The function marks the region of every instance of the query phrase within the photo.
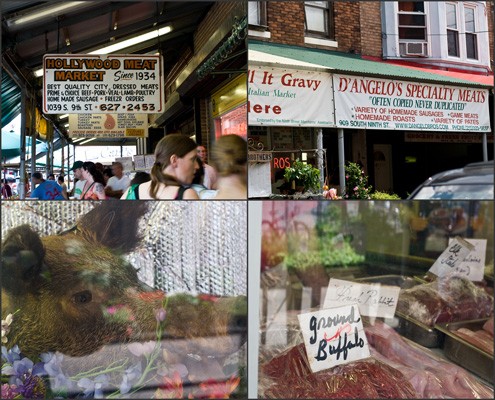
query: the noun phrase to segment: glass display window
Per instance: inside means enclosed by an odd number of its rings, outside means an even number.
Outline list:
[[[259,292],[250,291],[250,295],[259,299],[259,327],[257,339],[249,347],[258,345],[256,394],[264,398],[493,398],[493,202],[487,201],[258,201],[259,217],[250,227],[260,233],[259,256]],[[256,256],[250,249],[250,258]]]

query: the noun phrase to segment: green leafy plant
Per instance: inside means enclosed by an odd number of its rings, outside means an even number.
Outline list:
[[[375,192],[371,194],[371,199],[374,200],[401,200],[401,199],[398,195],[393,193],[391,194],[385,192],[375,191]]]
[[[364,173],[363,169],[357,164],[352,162],[348,162],[345,166],[345,193],[343,197],[345,199],[370,199],[370,196],[372,187],[368,185],[368,177]]]
[[[309,164],[303,162],[298,159],[296,159],[291,166],[286,168],[284,173],[284,177],[287,182],[295,181],[296,187],[303,187],[305,192],[309,190],[316,192],[320,189],[320,171],[316,168]]]

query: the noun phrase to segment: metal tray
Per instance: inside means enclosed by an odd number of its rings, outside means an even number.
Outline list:
[[[484,323],[489,319],[476,320],[438,324],[434,325],[436,329],[444,333],[445,337],[443,347],[445,356],[459,365],[472,372],[493,385],[494,375],[494,356],[480,349],[466,341],[452,332],[461,328],[466,328],[472,330],[481,330]]]
[[[398,320],[398,325],[394,328],[398,333],[423,346],[429,348],[434,348],[441,347],[444,337],[444,333],[426,325],[400,312],[396,311],[395,315]]]

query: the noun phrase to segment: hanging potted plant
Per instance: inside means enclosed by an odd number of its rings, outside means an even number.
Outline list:
[[[320,189],[320,171],[316,168],[309,164],[303,162],[298,159],[296,159],[290,167],[285,168],[284,179],[288,182],[292,184],[292,188],[296,191],[301,192],[311,191],[316,192]]]

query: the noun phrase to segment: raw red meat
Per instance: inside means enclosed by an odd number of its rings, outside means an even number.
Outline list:
[[[493,336],[494,336],[494,317],[492,316],[483,326],[483,330],[487,331],[488,332]]]
[[[457,330],[452,332],[474,346],[490,354],[494,355],[494,342],[493,344],[494,337],[488,332],[484,330],[473,331],[465,328],[461,328]]]
[[[262,392],[262,397],[269,398],[386,398],[394,399],[411,398],[416,398],[417,394],[401,373],[397,370],[376,360],[370,359],[363,360],[337,366],[329,370],[311,373],[303,344],[299,344],[264,364],[261,369],[262,373],[271,378],[273,382]]]
[[[493,398],[493,390],[480,383],[477,379],[460,367],[437,357],[429,350],[418,345],[413,345],[406,341],[388,325],[375,321],[374,325],[364,327],[369,344],[372,348],[372,355],[380,360],[401,371],[409,382],[422,398]],[[376,352],[380,353],[382,357],[377,356]]]
[[[493,297],[488,294],[483,288],[477,286],[467,279],[457,276],[450,276],[452,277],[439,278],[435,281],[430,283],[415,286],[408,289],[401,290],[397,307],[397,311],[410,317],[428,326],[432,326],[436,323],[479,319],[489,317],[493,312]]]

